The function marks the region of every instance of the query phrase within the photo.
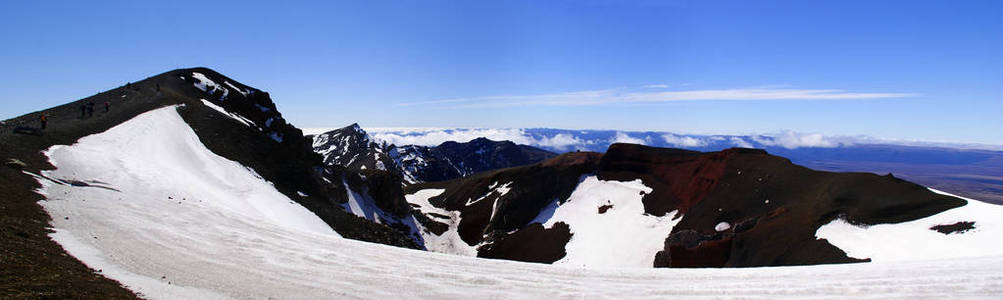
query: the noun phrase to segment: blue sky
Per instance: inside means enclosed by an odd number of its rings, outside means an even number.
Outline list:
[[[838,135],[867,135],[882,138],[1003,144],[1003,1],[605,1],[367,1],[290,2],[160,1],[150,5],[141,1],[101,2],[4,1],[0,11],[0,119],[64,103],[177,67],[207,66],[245,83],[270,92],[283,114],[298,127],[335,127],[357,122],[366,127],[535,127],[670,131],[684,133],[747,134],[790,130]]]

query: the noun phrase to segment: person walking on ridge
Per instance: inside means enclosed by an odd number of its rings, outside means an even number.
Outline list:
[[[43,112],[42,112],[39,118],[42,130],[45,130],[47,126],[47,115]]]

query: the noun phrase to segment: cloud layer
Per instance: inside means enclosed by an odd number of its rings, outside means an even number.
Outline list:
[[[728,136],[685,135],[662,132],[638,132],[586,130],[534,129],[473,129],[453,128],[449,129],[439,128],[373,128],[367,130],[372,138],[399,145],[416,145],[435,146],[447,141],[466,142],[479,137],[484,137],[494,140],[507,140],[520,144],[529,145],[557,152],[563,152],[576,150],[603,151],[612,143],[629,143],[663,147],[684,148],[698,150],[717,150],[732,147],[758,148],[777,147],[792,149],[809,147],[820,148],[829,148],[853,145],[860,138],[842,137],[832,137],[814,133],[802,133],[787,131],[768,135]]]

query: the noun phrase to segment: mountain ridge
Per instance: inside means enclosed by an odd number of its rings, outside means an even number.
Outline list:
[[[102,298],[135,298],[135,294],[69,255],[48,236],[49,220],[57,216],[48,216],[37,203],[46,199],[35,192],[39,185],[35,176],[42,171],[54,168],[40,151],[55,145],[71,145],[79,138],[103,132],[148,111],[177,104],[179,113],[209,149],[222,156],[251,168],[288,198],[302,204],[346,237],[415,248],[414,242],[394,229],[353,216],[337,206],[337,202],[346,202],[347,192],[344,186],[325,184],[324,177],[340,177],[344,170],[317,171],[322,162],[300,130],[285,122],[267,93],[247,86],[207,68],[198,67],[168,71],[69,103],[5,120],[0,136],[0,156],[7,165],[0,169],[1,177],[10,179],[0,182],[4,226],[0,226],[5,241],[0,248],[13,259],[5,260],[3,277],[5,282],[21,282],[10,292],[23,295],[67,297],[85,295]],[[48,117],[46,129],[41,129],[38,120],[43,112]]]

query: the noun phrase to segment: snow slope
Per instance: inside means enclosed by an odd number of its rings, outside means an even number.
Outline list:
[[[926,218],[894,224],[881,224],[863,227],[850,224],[842,219],[837,219],[819,228],[815,237],[826,239],[832,244],[845,251],[850,257],[861,258],[870,258],[874,261],[898,261],[987,256],[1003,256],[1003,215],[1003,206],[990,204],[930,189],[935,192],[968,200],[968,204]],[[944,234],[930,229],[934,226],[966,222],[974,222],[974,229],[959,233]]]
[[[450,211],[433,206],[428,199],[438,196],[443,193],[446,189],[424,189],[411,194],[405,195],[406,201],[414,206],[418,213],[424,214],[438,222],[447,224],[448,229],[440,235],[437,235],[427,229],[419,222],[415,222],[424,241],[424,245],[427,250],[435,252],[468,256],[477,256],[477,251],[475,246],[471,246],[464,242],[459,235],[458,230],[460,219],[460,211]]]
[[[541,223],[546,228],[552,228],[555,223],[563,222],[569,225],[572,237],[565,247],[567,255],[553,264],[595,268],[609,268],[622,267],[651,268],[656,253],[664,248],[664,241],[681,218],[674,220],[676,211],[661,217],[645,214],[641,199],[645,193],[650,193],[652,189],[644,185],[640,179],[628,182],[599,180],[595,175],[583,176],[583,178],[567,200],[558,206],[556,201],[542,211],[532,223]]]
[[[273,298],[468,298],[472,295],[483,298],[553,299],[594,297],[599,298],[740,297],[754,298],[819,297],[927,298],[966,297],[993,298],[1003,292],[1003,257],[973,258],[949,260],[792,267],[727,269],[588,269],[475,258],[405,249],[339,238],[301,207],[292,203],[244,167],[209,153],[171,107],[142,115],[106,132],[86,137],[74,145],[55,147],[46,153],[58,169],[41,174],[50,178],[83,181],[76,186],[58,184],[40,177],[41,193],[49,199],[40,203],[53,218],[53,238],[72,255],[150,299]],[[421,194],[427,199],[434,191]]]

